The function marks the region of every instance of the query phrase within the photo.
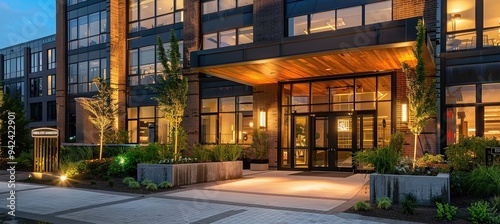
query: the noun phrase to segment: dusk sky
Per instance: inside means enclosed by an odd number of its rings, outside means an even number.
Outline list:
[[[55,6],[56,0],[0,0],[0,49],[2,48],[47,36],[55,33],[56,28],[55,15]]]

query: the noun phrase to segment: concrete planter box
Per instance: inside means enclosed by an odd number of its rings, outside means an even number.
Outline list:
[[[432,197],[437,196],[442,196],[449,204],[450,200],[450,179],[449,174],[439,174],[436,176],[426,176],[404,175],[382,174],[370,174],[370,199],[371,203],[376,203],[380,197],[390,197],[394,203],[399,203],[403,201],[405,194],[412,193],[416,197],[418,205],[423,205],[430,206]]]
[[[137,179],[140,183],[145,179],[149,179],[155,183],[158,184],[164,181],[167,181],[171,183],[175,186],[180,186],[206,182],[241,178],[243,173],[242,168],[242,161],[231,161],[227,162],[196,163],[184,164],[145,164],[141,163],[137,165]]]

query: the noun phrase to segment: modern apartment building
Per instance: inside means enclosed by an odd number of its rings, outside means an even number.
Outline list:
[[[158,35],[163,39],[165,49],[169,49],[170,30],[174,30],[181,47],[183,73],[189,80],[188,105],[183,123],[190,144],[251,144],[254,129],[265,130],[270,141],[269,164],[280,169],[335,170],[353,170],[352,153],[363,149],[388,145],[391,132],[407,132],[403,155],[413,155],[413,137],[409,132],[405,79],[400,63],[417,64],[413,52],[416,42],[416,27],[418,19],[424,18],[427,29],[424,57],[429,78],[437,82],[437,113],[418,139],[418,154],[429,152],[442,153],[446,145],[456,143],[461,136],[500,137],[500,102],[495,96],[500,87],[500,28],[499,3],[494,0],[363,0],[356,1],[324,0],[69,0],[57,3],[57,31],[55,35],[0,49],[0,76],[5,92],[13,95],[19,92],[23,99],[28,116],[33,121],[29,127],[58,127],[61,131],[61,142],[94,143],[96,135],[91,124],[86,119],[87,113],[76,103],[75,98],[93,96],[96,90],[91,80],[95,77],[107,78],[118,91],[115,96],[122,112],[117,119],[116,128],[129,131],[129,143],[146,143],[152,140],[162,143],[169,141],[168,123],[161,115],[149,86],[154,85],[162,69],[156,54]]]
[[[387,145],[392,132],[407,131],[408,116],[405,109],[405,80],[400,63],[406,62],[413,66],[417,63],[413,53],[416,42],[416,27],[418,19],[425,18],[428,32],[424,53],[429,76],[433,77],[437,74],[433,46],[436,42],[436,1],[378,0],[345,1],[337,0],[138,0],[67,0],[57,4],[57,29],[56,40],[58,60],[57,78],[57,127],[64,131],[61,135],[61,142],[92,142],[95,131],[85,118],[85,113],[74,98],[92,96],[96,90],[91,81],[93,77],[101,77],[109,80],[118,91],[115,96],[122,111],[116,123],[116,128],[129,131],[129,143],[147,143],[152,130],[157,142],[168,142],[167,123],[162,117],[153,98],[154,94],[147,86],[155,84],[157,74],[162,71],[156,55],[158,35],[162,38],[168,50],[169,33],[172,28],[181,44],[183,62],[183,74],[189,78],[188,104],[183,124],[188,136],[188,144],[250,144],[253,129],[265,130],[270,141],[269,165],[282,169],[353,170],[352,153],[362,149]],[[435,118],[420,138],[422,151],[438,152],[436,139]],[[412,154],[412,143],[405,146],[404,154]]]
[[[0,49],[0,78],[4,93],[8,94],[13,97],[17,94],[19,94],[24,103],[24,107],[27,114],[27,118],[31,120],[29,128],[46,127],[56,127],[56,76],[56,64],[55,35],[52,35],[27,42]]]

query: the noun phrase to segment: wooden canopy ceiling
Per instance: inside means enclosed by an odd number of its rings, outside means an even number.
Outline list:
[[[383,45],[325,52],[278,58],[212,66],[194,68],[201,72],[229,80],[249,85],[258,85],[274,83],[291,80],[348,74],[389,71],[401,68],[402,62],[406,62],[412,67],[416,65],[416,59],[414,56],[413,51],[416,42],[415,41],[396,44]],[[433,65],[430,55],[426,50],[423,57],[428,61],[427,65]]]

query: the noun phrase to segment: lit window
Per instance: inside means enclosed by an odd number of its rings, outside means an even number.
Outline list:
[[[217,44],[218,42],[217,37],[217,33],[213,33],[211,34],[205,34],[203,37],[203,48],[204,50],[209,49],[217,48]]]
[[[307,27],[307,15],[303,15],[305,16],[301,16],[290,18],[289,19],[289,36],[295,36],[308,34]]]
[[[238,44],[243,44],[252,43],[253,41],[253,26],[248,27],[240,28],[238,30]]]
[[[392,17],[392,2],[390,1],[382,1],[384,2],[379,2],[365,5],[365,25],[370,24],[378,23],[388,21],[390,21]]]
[[[337,29],[341,29],[346,28],[360,26],[362,25],[362,7],[360,6],[355,6],[357,7],[353,7],[341,9],[337,10]]]
[[[236,45],[236,39],[235,30],[227,30],[229,31],[224,31],[219,33],[219,47],[223,47],[232,46]]]
[[[335,17],[335,12],[333,9],[332,11],[328,11],[319,13],[315,13],[311,15],[311,26],[310,31],[311,33],[315,33],[329,31],[336,30]]]

